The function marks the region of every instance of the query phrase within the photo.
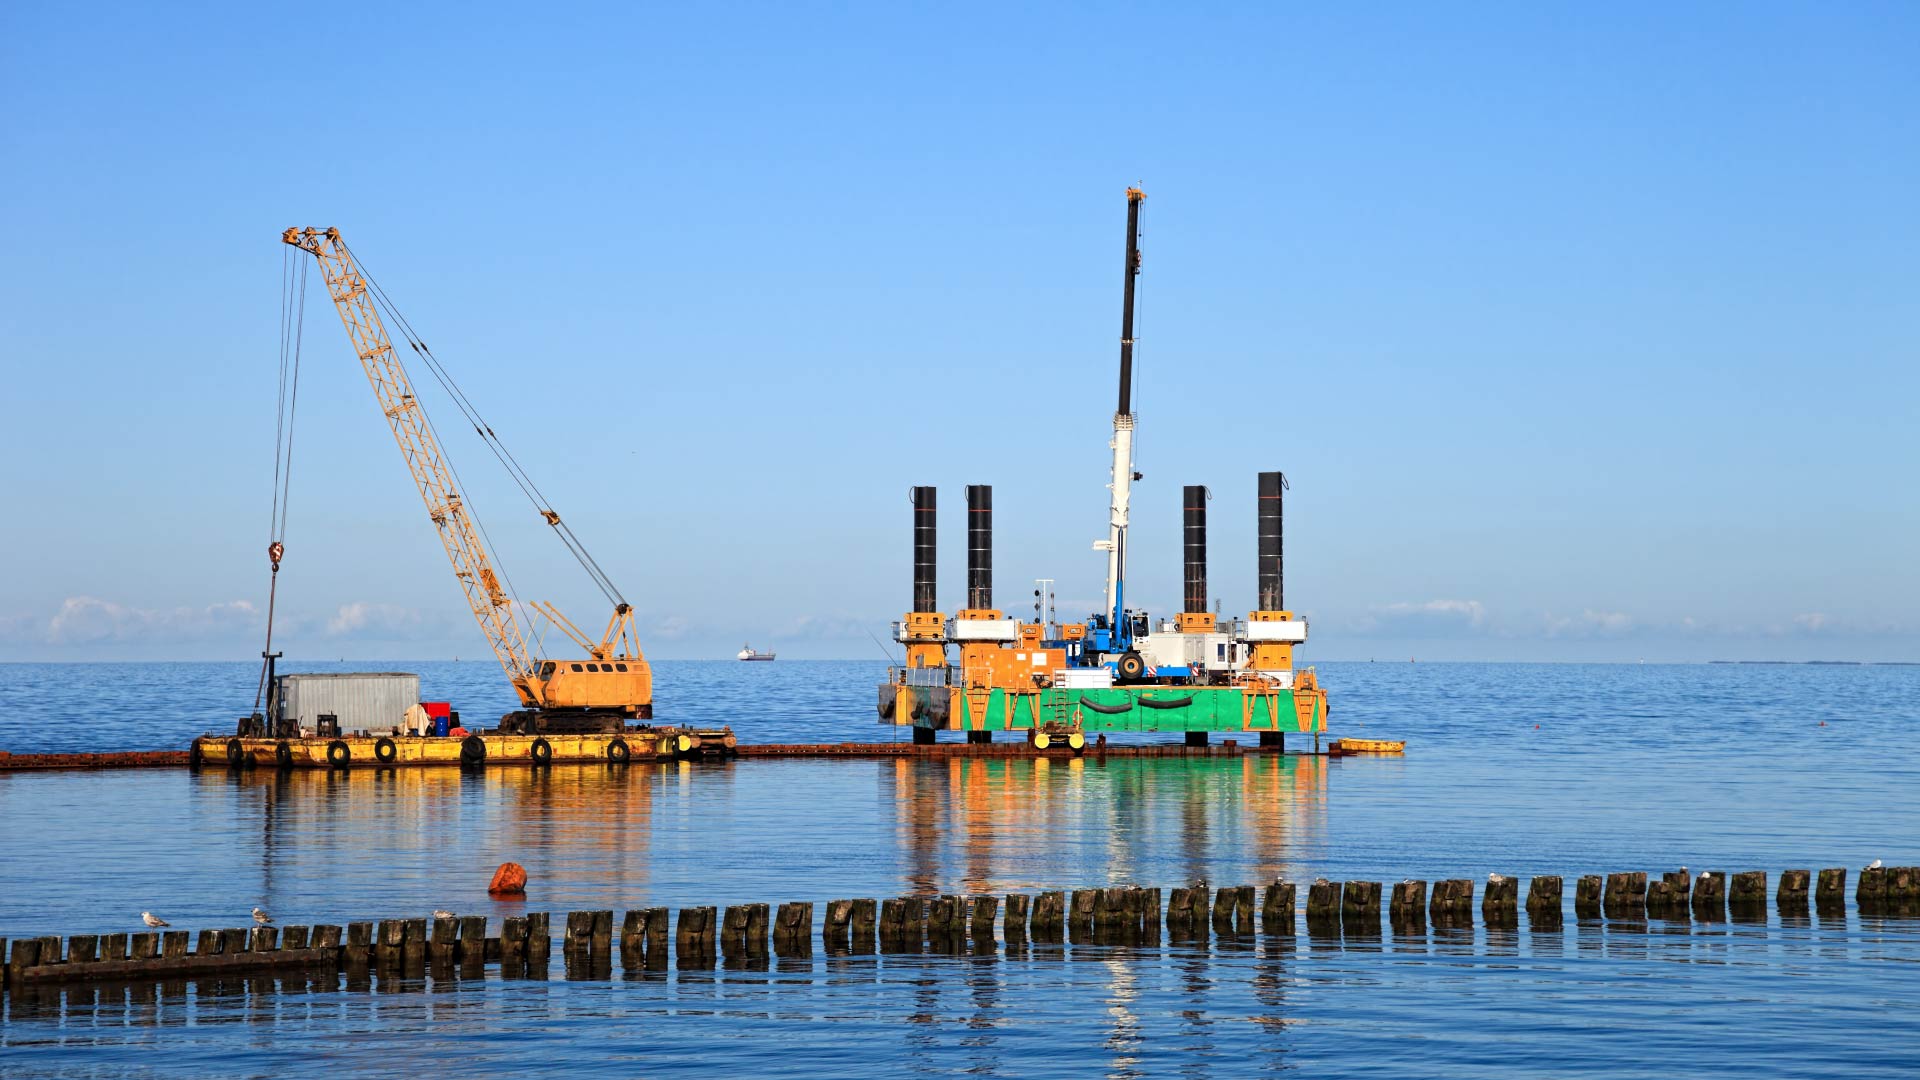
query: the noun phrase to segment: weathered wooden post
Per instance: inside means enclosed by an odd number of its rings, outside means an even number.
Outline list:
[[[1601,916],[1603,903],[1603,887],[1602,878],[1598,875],[1583,875],[1576,881],[1575,909],[1577,918],[1597,918]]]
[[[1767,891],[1767,876],[1765,871],[1747,871],[1734,874],[1729,882],[1727,897],[1728,907],[1733,917],[1738,920],[1751,921],[1757,913],[1764,919]]]
[[[1234,920],[1236,901],[1235,890],[1231,887],[1222,887],[1215,893],[1211,916],[1211,928],[1216,937],[1229,938],[1235,935]]]
[[[811,933],[814,906],[812,902],[788,902],[781,904],[777,910],[772,932],[773,949],[776,955],[782,957],[801,957],[810,955]],[[842,940],[845,937],[843,924]]]
[[[273,926],[263,926],[252,927],[248,932],[247,951],[256,953],[263,952],[273,952],[278,950],[278,932]]]
[[[138,960],[153,959],[159,955],[160,936],[157,932],[150,931],[131,934],[129,942],[129,959]]]
[[[1776,905],[1783,913],[1804,913],[1808,906],[1812,872],[1807,869],[1790,869],[1782,872],[1776,895]]]
[[[1412,930],[1424,927],[1427,915],[1427,887],[1424,881],[1405,879],[1394,884],[1390,897],[1388,909],[1389,920],[1397,930]]]
[[[1024,893],[1010,893],[1005,897],[1004,936],[1009,944],[1024,942],[1027,938],[1030,898]]]
[[[40,940],[31,938],[14,941],[7,965],[11,982],[18,983],[24,970],[39,965]]]
[[[303,951],[309,948],[309,927],[301,925],[291,925],[281,929],[281,949],[287,951]]]
[[[627,909],[623,914],[619,939],[619,944],[623,965],[627,967],[636,966],[642,962],[644,955],[647,926],[647,909]]]
[[[1496,873],[1489,876],[1482,897],[1481,911],[1483,919],[1488,926],[1510,928],[1518,925],[1518,878]]]
[[[128,958],[128,935],[123,932],[99,936],[99,957],[104,962],[125,962]],[[4,956],[4,939],[0,939],[0,956]]]
[[[1144,916],[1143,929],[1144,935],[1155,944],[1159,942],[1162,925],[1162,891],[1160,887],[1149,887],[1142,890],[1144,894],[1143,901]]]
[[[563,955],[589,951],[592,929],[592,913],[588,911],[571,911],[566,914],[562,940]]]
[[[1544,926],[1558,924],[1563,920],[1563,880],[1560,876],[1548,875],[1536,875],[1530,881],[1526,907],[1529,919],[1533,923]]]
[[[1373,881],[1349,881],[1344,882],[1341,904],[1341,920],[1344,931],[1366,935],[1378,935],[1381,927],[1381,907],[1382,883]]]
[[[430,931],[430,961],[436,965],[451,965],[456,959],[459,923],[458,917],[453,916],[443,917],[435,916]]]
[[[544,971],[549,963],[552,942],[549,912],[529,912],[524,915],[526,922],[526,965],[529,972]]]
[[[746,944],[746,927],[747,917],[745,905],[731,905],[723,908],[719,942],[720,948],[729,958],[744,955]]]
[[[872,898],[855,898],[852,902],[849,925],[849,934],[852,951],[858,954],[871,953],[874,949],[878,902]]]
[[[1844,909],[1847,872],[1846,868],[1827,868],[1819,871],[1814,899],[1816,908],[1825,911],[1835,911]]]
[[[1445,928],[1472,925],[1474,882],[1470,879],[1444,879],[1434,882],[1429,903],[1429,915],[1436,927]]]
[[[1604,901],[1604,912],[1608,919],[1644,919],[1646,915],[1646,890],[1647,874],[1643,872],[1608,873]]]
[[[1331,927],[1338,930],[1341,914],[1341,884],[1321,877],[1310,885],[1306,905],[1306,920],[1310,929]]]
[[[1091,933],[1093,925],[1093,911],[1097,890],[1084,888],[1071,890],[1068,917],[1068,931],[1076,940]]]
[[[374,932],[374,923],[365,921],[347,923],[346,932],[346,944],[342,951],[343,965],[359,967],[367,966],[371,962]],[[203,943],[205,939],[203,931]]]
[[[996,942],[995,921],[998,914],[999,901],[997,896],[989,894],[973,896],[971,900],[970,935],[974,942]]]
[[[1035,898],[1032,915],[1032,935],[1034,940],[1045,943],[1060,943],[1063,939],[1066,898],[1064,892],[1057,890],[1049,890],[1041,893]]]
[[[951,895],[941,894],[932,898],[927,907],[927,931],[929,940],[943,947],[953,939],[956,930],[962,927],[957,898]]]
[[[1723,872],[1703,871],[1694,883],[1691,901],[1692,912],[1696,918],[1714,921],[1722,920],[1726,918],[1727,878]]]
[[[613,935],[613,911],[609,909],[601,909],[590,912],[590,926],[589,943],[590,951],[605,957],[611,954]]]
[[[338,954],[342,940],[342,927],[332,924],[316,924],[312,929],[310,937],[310,948],[332,951]],[[163,946],[163,956],[165,951]]]
[[[715,925],[717,908],[713,906],[684,907],[680,910],[676,941],[676,955],[711,958],[715,951]]]
[[[1887,870],[1882,867],[1869,867],[1861,871],[1856,888],[1855,900],[1862,912],[1878,914],[1885,909],[1887,898]]]
[[[201,956],[211,956],[219,954],[222,937],[222,931],[213,929],[203,929],[199,931],[194,950],[194,955]],[[59,948],[56,943],[55,951]]]
[[[394,966],[400,964],[407,939],[407,921],[402,919],[379,920],[377,931],[375,951],[375,961],[382,966]]]
[[[1288,881],[1275,881],[1265,888],[1262,900],[1261,923],[1263,933],[1292,935],[1295,931],[1296,893],[1295,883]]]
[[[1668,918],[1685,918],[1690,907],[1692,881],[1689,871],[1684,868],[1678,871],[1664,872],[1660,881],[1649,881],[1647,892],[1647,912],[1649,916]]]
[[[850,931],[853,903],[852,899],[836,899],[828,902],[824,908],[822,927],[822,947],[830,953],[848,951],[850,946]]]
[[[1185,887],[1175,887],[1170,891],[1166,915],[1166,926],[1169,936],[1175,940],[1182,940],[1191,934],[1195,913],[1193,907],[1194,900],[1192,890]]]
[[[76,964],[83,964],[96,962],[98,937],[94,935],[71,935],[67,940],[67,963]]]
[[[1907,915],[1913,907],[1920,906],[1920,867],[1894,867],[1887,870],[1886,877],[1886,900],[1890,909]]]

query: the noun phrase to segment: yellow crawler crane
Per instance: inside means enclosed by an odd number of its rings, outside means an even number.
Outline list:
[[[379,308],[392,312],[413,349],[442,376],[438,363],[355,259],[336,229],[288,228],[282,241],[315,256],[337,309],[437,531],[472,612],[525,709],[503,717],[502,730],[509,733],[621,731],[629,719],[649,720],[652,713],[651,674],[633,633],[631,608],[526,476],[453,386],[448,389],[483,439],[489,441],[539,511],[614,604],[612,614],[599,640],[590,638],[551,604],[537,601],[528,604],[588,653],[586,660],[550,660],[533,657],[511,597],[495,571],[478,528],[456,489],[456,479],[387,333]]]

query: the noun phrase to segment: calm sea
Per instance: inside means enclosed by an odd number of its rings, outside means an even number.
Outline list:
[[[0,775],[0,936],[133,930],[143,909],[186,927],[238,925],[258,903],[289,924],[420,915],[440,906],[471,914],[956,892],[1028,891],[1098,884],[1421,878],[1648,871],[1920,864],[1920,667],[1323,664],[1335,734],[1410,740],[1404,758],[887,762],[806,760],[529,770],[314,773],[152,771]],[[1144,948],[1039,945],[981,955],[830,956],[567,981],[558,961],[549,980],[395,980],[369,988],[292,981],[83,991],[0,1014],[0,1076],[383,1074],[1229,1076],[1292,1070],[1335,1076],[1920,1076],[1920,921],[1866,917],[1850,907],[1843,917],[1728,922],[1566,922],[1564,929],[1441,931],[1330,941],[1308,937]],[[13,751],[178,747],[252,709],[255,669],[239,664],[0,665],[0,747]],[[658,663],[660,717],[729,725],[751,742],[895,739],[871,710],[880,663]],[[387,665],[422,674],[423,694],[482,718],[512,706],[498,668],[482,663]],[[524,905],[490,902],[483,886],[503,859],[522,861],[533,879]],[[296,664],[287,670],[347,670],[368,665]]]

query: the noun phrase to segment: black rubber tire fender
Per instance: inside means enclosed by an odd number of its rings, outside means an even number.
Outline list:
[[[1136,699],[1139,704],[1146,707],[1160,709],[1175,709],[1187,707],[1193,703],[1195,696],[1191,694],[1183,698],[1175,699],[1156,699],[1143,696]]]
[[[892,719],[896,711],[896,703],[894,699],[890,697],[879,702],[877,706],[879,716],[883,719]]]
[[[204,754],[199,739],[190,744],[189,753],[189,769],[198,770],[204,766]]]
[[[230,767],[238,767],[242,765],[247,756],[239,738],[235,737],[228,740],[225,745],[225,755],[227,763]]]
[[[531,759],[536,766],[547,766],[551,764],[553,753],[550,743],[542,737],[534,740],[529,749]]]
[[[275,749],[276,764],[279,769],[291,769],[294,763],[294,757],[292,748],[289,742],[283,740],[278,742]]]
[[[463,767],[473,768],[482,766],[486,761],[488,753],[485,741],[478,734],[469,734],[462,740],[460,748],[460,761]]]
[[[384,765],[393,763],[397,757],[397,745],[391,737],[380,737],[376,743],[374,753],[377,762]]]
[[[623,738],[616,737],[609,742],[606,747],[606,757],[609,762],[615,764],[625,764],[630,760],[631,752],[630,747]]]
[[[1096,712],[1111,715],[1129,712],[1133,706],[1131,701],[1120,705],[1104,705],[1093,700],[1082,694],[1079,699],[1081,705]]]
[[[923,719],[929,714],[930,710],[926,703],[921,701],[916,698],[909,717],[915,720]]]
[[[352,756],[350,747],[343,740],[335,739],[328,744],[326,754],[329,764],[336,768],[345,768],[350,765]]]

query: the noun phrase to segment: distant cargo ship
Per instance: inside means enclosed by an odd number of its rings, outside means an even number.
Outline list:
[[[737,655],[737,659],[741,661],[773,661],[776,653],[770,652],[757,652],[749,645],[743,645],[742,649]]]

